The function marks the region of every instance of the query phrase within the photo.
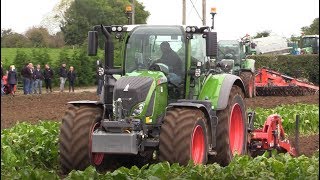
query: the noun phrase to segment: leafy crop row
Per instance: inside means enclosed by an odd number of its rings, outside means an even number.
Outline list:
[[[58,169],[58,149],[57,145],[58,141],[59,127],[60,123],[56,122],[46,121],[40,121],[37,125],[33,125],[24,122],[20,123],[9,129],[5,129],[1,131],[1,177],[11,179],[21,179],[24,175],[28,177],[33,170],[37,168],[42,172],[50,171]]]
[[[102,174],[98,173],[92,166],[83,171],[73,171],[66,176],[66,179],[319,179],[319,157],[318,153],[311,157],[301,156],[296,159],[286,154],[277,155],[272,158],[267,158],[263,156],[254,159],[247,156],[237,157],[227,167],[222,167],[217,164],[212,164],[204,166],[195,166],[191,164],[184,167],[177,164],[170,165],[166,162],[144,166],[140,169],[134,166],[129,169],[122,167],[115,171]],[[35,125],[27,123],[20,123],[9,129],[5,129],[1,131],[1,178],[6,179],[60,179],[58,160],[58,148],[59,122],[47,121],[41,121]],[[283,106],[272,109],[256,109],[257,115],[257,124],[261,125],[269,114],[278,113],[283,117],[285,129],[290,128],[290,124],[294,124],[294,114],[299,112],[301,115],[302,129],[304,133],[315,132],[319,132],[319,117],[314,114],[319,114],[319,110],[318,106],[304,105],[301,104],[296,106]],[[316,126],[316,128],[308,127],[310,126]]]
[[[294,134],[295,130],[296,115],[300,115],[299,128],[300,133],[305,135],[319,133],[319,105],[297,104],[295,105],[286,105],[278,106],[274,108],[267,109],[263,108],[259,108],[259,107],[254,110],[256,114],[255,123],[255,127],[263,127],[263,125],[268,116],[272,114],[278,114],[281,116],[282,120],[282,124],[286,133],[289,134]]]

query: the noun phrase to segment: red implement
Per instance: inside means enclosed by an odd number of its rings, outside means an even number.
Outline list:
[[[319,87],[305,82],[300,81],[294,78],[266,68],[260,68],[262,69],[258,69],[258,72],[255,76],[255,82],[256,92],[258,96],[273,96],[271,95],[280,96],[284,96],[289,95],[293,96],[300,95],[306,95],[315,94],[319,92]]]
[[[252,154],[260,154],[268,150],[276,149],[277,151],[285,153],[287,152],[293,156],[297,156],[297,153],[295,149],[290,144],[289,140],[285,139],[285,133],[281,122],[282,120],[279,115],[275,114],[273,114],[268,117],[262,129],[256,129],[251,132],[250,133],[250,142],[249,149]]]

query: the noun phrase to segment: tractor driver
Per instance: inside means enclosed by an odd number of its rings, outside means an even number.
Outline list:
[[[169,71],[170,73],[174,73],[181,77],[182,73],[182,63],[180,58],[176,52],[171,49],[170,44],[166,41],[165,41],[160,44],[160,47],[162,54],[161,58],[156,61],[155,63],[161,63],[165,64],[169,67]]]
[[[168,79],[172,81],[172,83],[177,84],[178,84],[181,82],[182,74],[182,62],[180,58],[176,52],[171,49],[170,44],[166,41],[165,41],[160,44],[160,48],[162,52],[162,54],[161,58],[155,61],[154,63],[162,63],[168,66],[169,70],[169,72]]]

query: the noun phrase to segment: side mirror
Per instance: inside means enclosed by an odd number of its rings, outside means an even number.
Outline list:
[[[88,56],[95,56],[97,55],[98,43],[98,32],[96,31],[89,31],[88,34]]]
[[[206,56],[213,57],[213,56],[217,56],[218,52],[218,46],[217,37],[217,33],[215,32],[207,32],[205,37],[206,39]]]

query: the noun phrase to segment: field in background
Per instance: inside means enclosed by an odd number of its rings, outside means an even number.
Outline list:
[[[19,49],[25,51],[30,57],[32,54],[32,50],[35,49],[35,48],[1,48],[1,61],[5,64],[10,65],[8,64],[13,64],[13,62],[16,56],[17,50]],[[59,58],[59,54],[62,49],[60,48],[43,48],[48,50],[48,53],[52,62],[50,63],[55,63]],[[74,50],[72,49],[67,49],[69,57],[70,56],[72,55]],[[40,48],[36,48],[38,50],[38,49],[42,49]]]

